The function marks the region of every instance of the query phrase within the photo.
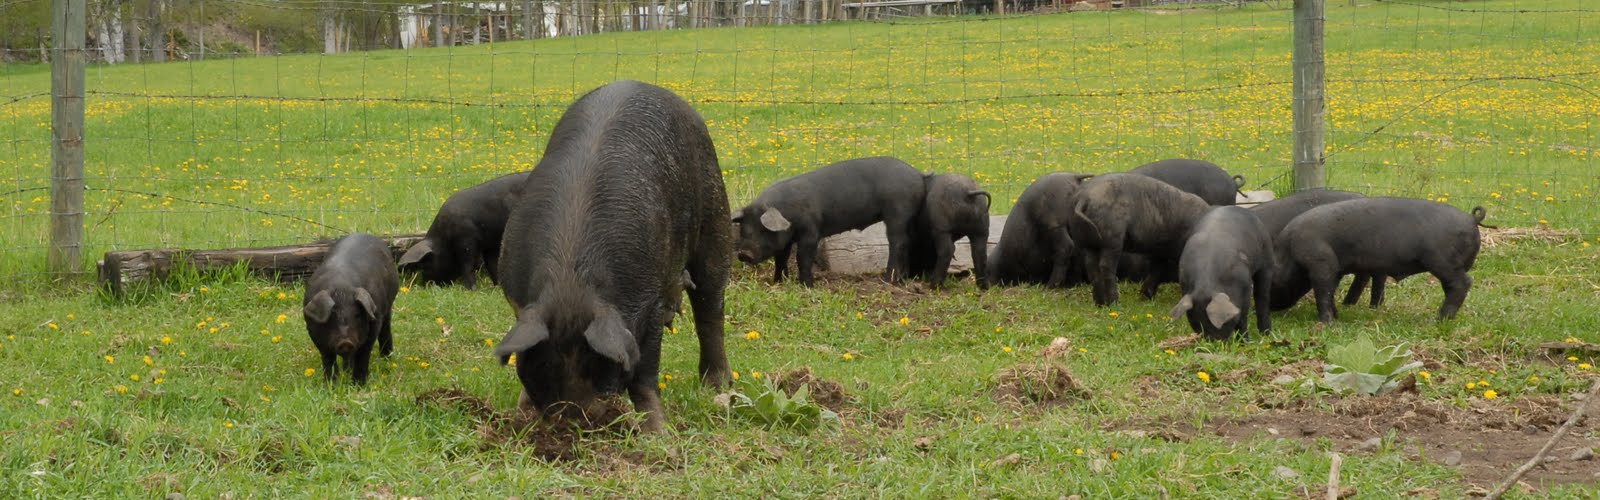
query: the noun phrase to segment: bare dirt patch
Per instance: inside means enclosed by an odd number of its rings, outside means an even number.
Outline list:
[[[837,382],[818,377],[807,367],[802,367],[782,374],[776,378],[778,387],[787,393],[792,395],[802,386],[808,387],[810,399],[830,411],[839,412],[850,402],[851,398],[842,385]]]
[[[1002,371],[997,377],[997,382],[992,392],[992,397],[998,402],[1014,405],[1041,405],[1047,407],[1061,406],[1090,398],[1090,393],[1068,370],[1064,364],[1054,361],[1022,364]]]
[[[576,407],[544,413],[517,409],[499,413],[484,399],[454,388],[441,388],[428,391],[417,397],[417,404],[455,410],[467,415],[478,421],[477,430],[486,448],[514,441],[532,445],[538,457],[552,461],[570,461],[579,457],[579,443],[590,436],[614,436],[631,430],[624,417],[631,411],[631,405],[620,394],[603,398],[580,411]]]
[[[1373,452],[1373,439],[1396,435],[1394,446],[1415,460],[1425,460],[1459,467],[1467,484],[1490,487],[1537,452],[1571,412],[1572,408],[1557,396],[1529,396],[1510,403],[1474,400],[1466,409],[1427,399],[1408,391],[1377,397],[1353,397],[1340,400],[1328,408],[1315,408],[1308,404],[1271,410],[1246,418],[1218,420],[1207,423],[1200,431],[1236,441],[1264,438],[1297,439],[1307,441],[1327,439],[1349,453]],[[1546,463],[1530,472],[1524,481],[1536,486],[1598,481],[1595,474],[1600,467],[1593,459],[1571,460],[1577,450],[1600,444],[1587,436],[1595,427],[1593,419],[1577,424],[1571,434],[1553,450]]]

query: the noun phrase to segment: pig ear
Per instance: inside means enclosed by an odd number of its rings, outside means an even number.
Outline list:
[[[425,239],[415,244],[402,255],[398,262],[398,266],[404,267],[416,264],[431,256],[432,254],[432,245],[431,240]]]
[[[324,290],[316,293],[305,303],[303,307],[305,316],[317,323],[325,323],[331,316],[335,303],[329,291]]]
[[[1232,303],[1228,296],[1222,293],[1216,293],[1212,298],[1206,309],[1207,316],[1213,326],[1221,327],[1222,324],[1238,316],[1241,311],[1236,305]]]
[[[1184,295],[1170,312],[1170,317],[1175,320],[1180,318],[1193,308],[1193,301],[1189,295]]]
[[[584,333],[584,337],[594,351],[622,365],[624,369],[631,372],[641,356],[636,341],[633,335],[626,327],[618,312],[610,306],[603,306]]]
[[[374,300],[370,293],[365,288],[357,288],[355,291],[355,299],[357,303],[364,311],[370,321],[377,321],[378,310]]]
[[[762,226],[771,231],[778,232],[789,229],[791,225],[790,221],[783,216],[777,209],[768,207],[761,216],[760,219]]]
[[[517,321],[495,349],[493,354],[500,359],[500,364],[504,365],[508,362],[509,356],[526,350],[549,338],[549,333],[542,317],[534,312],[531,306],[522,310]]]

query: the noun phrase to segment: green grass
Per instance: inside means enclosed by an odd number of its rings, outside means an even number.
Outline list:
[[[1344,308],[1334,326],[1316,329],[1314,308],[1305,303],[1281,315],[1272,336],[1163,352],[1158,342],[1187,332],[1163,317],[1178,295],[1171,284],[1152,302],[1124,287],[1125,302],[1110,310],[1091,307],[1088,290],[997,289],[979,293],[970,283],[924,295],[840,279],[813,290],[771,284],[743,265],[729,291],[728,357],[744,376],[808,367],[853,394],[840,429],[801,435],[726,416],[693,376],[696,347],[687,319],[664,343],[669,435],[600,438],[585,443],[576,462],[546,463],[525,445],[485,441],[468,415],[414,402],[426,390],[456,386],[505,410],[515,403],[517,381],[489,355],[511,320],[497,289],[413,287],[396,301],[396,357],[378,362],[370,387],[324,386],[299,314],[300,289],[229,274],[185,277],[119,301],[101,297],[85,284],[24,276],[0,287],[0,488],[12,497],[150,498],[181,490],[190,497],[350,497],[365,491],[440,498],[592,496],[625,497],[1123,497],[1272,498],[1296,495],[1298,485],[1272,475],[1278,464],[1296,468],[1312,490],[1326,477],[1330,443],[1197,437],[1181,443],[1111,431],[1132,421],[1198,424],[1253,414],[1258,403],[1296,397],[1269,382],[1273,370],[1366,334],[1383,343],[1408,342],[1438,363],[1421,396],[1456,408],[1503,407],[1529,397],[1576,392],[1595,376],[1574,362],[1532,362],[1539,343],[1571,337],[1600,342],[1599,247],[1570,238],[1559,243],[1522,242],[1484,249],[1467,306],[1455,322],[1432,321],[1442,293],[1423,276],[1395,284],[1383,309]],[[1284,172],[1289,155],[1289,12],[1255,4],[1243,9],[1092,13],[902,25],[862,24],[612,34],[475,47],[91,68],[90,91],[168,96],[93,95],[89,101],[89,185],[246,206],[369,232],[421,232],[447,194],[497,174],[532,167],[558,114],[580,93],[616,78],[637,78],[666,85],[693,101],[712,125],[734,205],[745,202],[772,180],[847,157],[893,153],[926,170],[968,172],[996,193],[997,212],[1043,171],[1119,171],[1162,156],[1208,157],[1262,184]],[[1562,83],[1596,91],[1594,75],[1474,83],[1420,79],[1599,72],[1593,14],[1473,14],[1384,3],[1350,9],[1337,2],[1329,10],[1330,177],[1335,186],[1487,205],[1494,224],[1578,229],[1595,243],[1596,98]],[[109,248],[245,246],[305,241],[334,231],[286,218],[117,192],[90,191],[86,260]],[[35,97],[0,107],[0,277],[40,271],[48,228],[43,191],[9,192],[47,184],[49,101]],[[1014,407],[991,398],[998,372],[1027,362],[1058,335],[1081,347],[1066,363],[1092,393],[1090,400],[1053,408]],[[1364,497],[1389,498],[1423,486],[1457,498],[1466,492],[1458,471],[1387,449],[1347,456],[1343,479]],[[48,71],[0,69],[0,96],[48,91]],[[1589,8],[1585,1],[1420,2],[1450,8]],[[457,103],[301,100],[320,97],[427,98]],[[1592,484],[1540,490],[1553,498],[1592,495]],[[1489,402],[1465,382],[1489,380],[1501,397]],[[1237,383],[1202,382],[1199,372],[1245,374]],[[879,418],[902,413],[905,425],[880,428]],[[1023,458],[1013,466],[992,463],[1014,452]]]

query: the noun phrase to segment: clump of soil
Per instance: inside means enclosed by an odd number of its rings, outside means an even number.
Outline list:
[[[495,411],[486,400],[454,388],[442,388],[428,391],[417,397],[418,404],[433,406],[459,411],[478,421],[477,430],[486,447],[511,442],[521,442],[532,446],[539,457],[551,461],[569,461],[579,457],[579,441],[589,436],[621,434],[629,429],[625,417],[631,410],[631,405],[622,395],[607,395],[581,409],[575,405],[558,406],[546,412],[518,409],[502,412]]]
[[[850,400],[850,396],[840,383],[818,377],[807,367],[802,367],[782,374],[776,379],[778,387],[787,393],[793,395],[801,386],[807,386],[811,400],[823,407],[835,412],[841,411]]]
[[[1056,361],[1024,364],[1004,370],[998,375],[996,386],[993,390],[993,396],[998,402],[1013,404],[1026,404],[1031,403],[1052,406],[1064,405],[1090,398],[1090,393],[1068,370],[1064,364]]]

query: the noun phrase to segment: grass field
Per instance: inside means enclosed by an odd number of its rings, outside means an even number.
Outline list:
[[[0,346],[0,492],[9,497],[150,498],[180,490],[190,497],[722,497],[1284,498],[1323,488],[1331,450],[1346,454],[1342,480],[1363,498],[1460,497],[1501,477],[1540,446],[1594,377],[1595,351],[1545,352],[1538,344],[1569,339],[1600,343],[1600,251],[1594,207],[1597,157],[1597,15],[1588,1],[1340,4],[1329,10],[1330,180],[1335,186],[1488,206],[1492,224],[1578,230],[1580,236],[1506,242],[1484,249],[1462,317],[1442,324],[1431,320],[1442,294],[1425,276],[1391,285],[1386,306],[1343,308],[1340,322],[1319,329],[1308,303],[1284,313],[1269,337],[1168,348],[1161,343],[1188,332],[1164,316],[1178,296],[1171,284],[1149,302],[1126,286],[1116,308],[1094,309],[1087,290],[977,289],[968,281],[940,293],[844,278],[825,279],[816,290],[765,282],[766,273],[741,266],[729,293],[729,357],[742,376],[777,376],[804,367],[844,388],[840,427],[807,433],[766,427],[723,411],[695,378],[692,328],[667,335],[662,362],[670,433],[658,436],[597,435],[579,444],[575,458],[550,461],[522,442],[480,433],[481,420],[462,408],[417,401],[428,391],[455,387],[504,411],[515,403],[515,377],[488,355],[511,321],[499,291],[413,286],[397,300],[396,357],[378,362],[369,387],[325,386],[299,315],[300,288],[229,275],[187,278],[116,301],[81,283],[50,283],[41,277],[48,201],[41,190],[48,164],[49,100],[38,96],[0,105],[0,249]],[[420,232],[447,194],[495,175],[533,166],[554,119],[576,95],[612,79],[635,78],[663,84],[693,101],[710,122],[734,205],[775,179],[846,157],[893,153],[926,170],[967,172],[995,192],[998,213],[1037,175],[1050,171],[1110,172],[1172,155],[1208,158],[1275,188],[1289,160],[1289,12],[1258,3],[1247,8],[1068,14],[933,24],[866,24],[612,34],[434,50],[248,59],[90,69],[89,185],[160,194],[90,191],[87,259],[108,248],[243,246],[304,241],[336,231],[286,218],[182,201],[230,203],[372,233]],[[1328,349],[1362,336],[1411,344],[1426,365],[1415,394],[1341,400],[1271,383],[1278,375],[1315,376]],[[1039,351],[1058,336],[1073,342],[1065,361],[1087,398],[1022,405],[1005,400],[1002,372],[1041,362]],[[1532,481],[1541,497],[1594,498],[1594,462],[1566,461],[1574,446],[1600,444],[1594,424],[1582,425]],[[0,69],[0,102],[49,90],[43,66]],[[1563,14],[1462,12],[1432,8],[1571,10]]]

